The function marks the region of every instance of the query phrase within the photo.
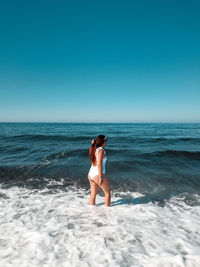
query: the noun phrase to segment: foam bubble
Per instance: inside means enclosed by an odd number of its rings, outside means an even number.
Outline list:
[[[81,189],[72,188],[66,192],[58,190],[53,194],[48,193],[48,189],[40,190],[33,190],[16,187],[6,189],[0,189],[0,196],[7,196],[0,199],[0,265],[5,267],[10,266],[113,266],[195,266],[199,266],[200,258],[200,232],[199,228],[200,212],[200,206],[188,206],[181,197],[172,197],[163,208],[151,201],[142,203],[136,199],[141,199],[142,195],[138,193],[127,192],[127,193],[120,192],[113,194],[111,207],[105,207],[103,198],[98,194],[96,206],[89,206],[89,191]],[[125,195],[127,194],[132,201],[128,201]]]

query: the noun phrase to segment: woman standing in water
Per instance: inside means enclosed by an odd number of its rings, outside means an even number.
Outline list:
[[[106,154],[104,148],[106,145],[107,139],[104,135],[100,135],[94,140],[92,140],[92,142],[91,146],[89,150],[89,155],[92,165],[90,169],[88,174],[88,178],[90,183],[91,192],[90,199],[90,205],[95,205],[95,201],[99,186],[101,187],[105,194],[105,205],[110,207],[111,195],[109,181],[108,181],[105,170],[105,164],[107,159]]]

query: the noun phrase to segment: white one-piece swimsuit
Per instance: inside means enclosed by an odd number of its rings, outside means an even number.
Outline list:
[[[98,165],[94,166],[92,163],[90,170],[89,171],[89,175],[92,180],[95,179],[93,178],[99,174],[98,169]],[[102,174],[105,174],[106,172],[105,167],[106,159],[107,161],[107,156],[105,156],[102,161]],[[99,150],[103,150],[104,152],[104,156],[106,153],[105,151],[102,147],[98,147],[96,150],[96,161],[98,164],[98,154]]]

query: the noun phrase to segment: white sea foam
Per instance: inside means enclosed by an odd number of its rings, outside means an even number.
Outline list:
[[[191,267],[200,267],[200,206],[187,206],[181,198],[175,197],[170,199],[167,204],[163,207],[151,202],[144,204],[126,204],[120,196],[112,196],[112,207],[105,207],[101,196],[97,195],[97,206],[89,206],[89,191],[72,188],[66,192],[60,191],[50,194],[47,189],[40,191],[14,187],[9,189],[0,189],[0,213],[0,266],[4,267],[11,266],[31,267],[38,266],[47,267],[86,266],[138,266],[165,267],[169,266],[178,267],[186,266]],[[142,196],[138,193],[132,193],[132,199]]]

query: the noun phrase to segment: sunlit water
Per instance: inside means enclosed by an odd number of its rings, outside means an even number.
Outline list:
[[[4,267],[11,266],[46,266],[50,267],[57,266],[162,266],[183,266],[200,267],[200,169],[199,165],[200,155],[199,142],[200,124],[130,124],[126,125],[104,124],[0,124],[0,254],[0,266]],[[87,176],[90,165],[88,158],[88,150],[91,139],[101,132],[107,135],[109,140],[106,150],[108,158],[107,173],[111,185],[112,193],[111,207],[105,207],[103,194],[100,190],[97,197],[96,206],[89,206],[89,199],[90,191]]]

